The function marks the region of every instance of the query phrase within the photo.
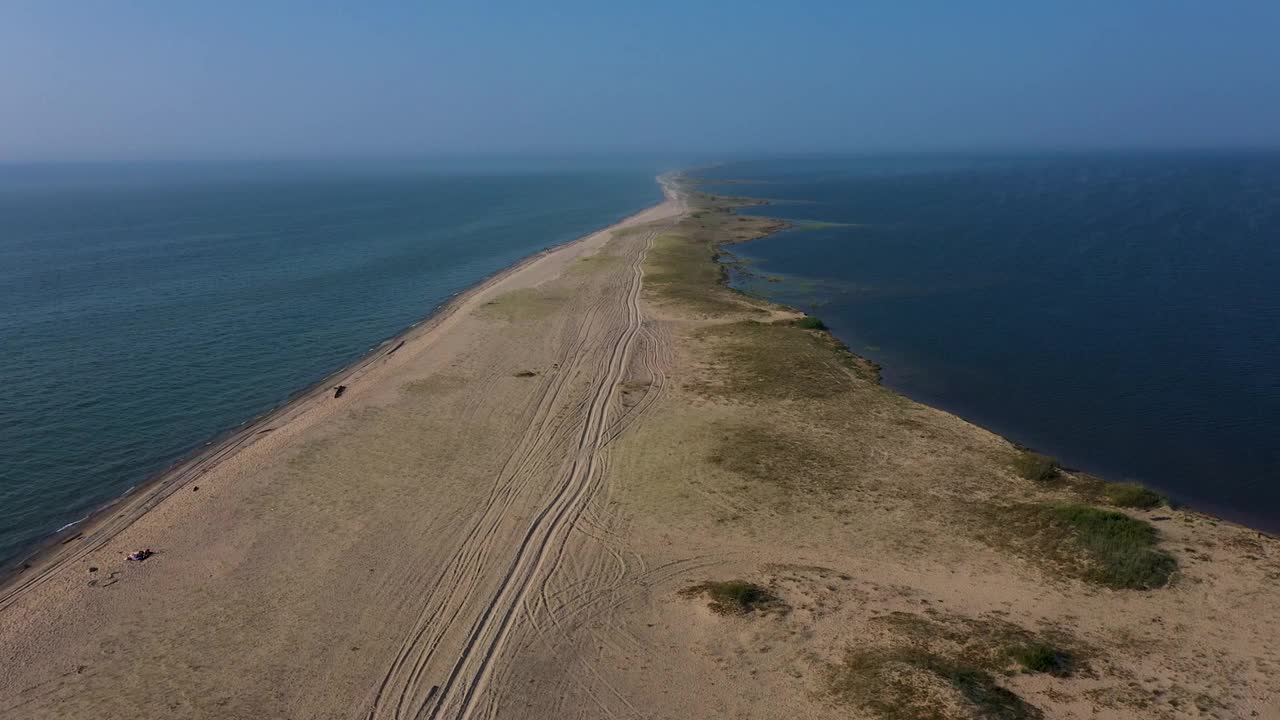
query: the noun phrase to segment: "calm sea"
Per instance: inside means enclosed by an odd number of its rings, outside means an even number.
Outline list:
[[[0,166],[0,376],[5,380],[0,412],[0,560],[10,559],[38,539],[79,518],[215,436],[280,403],[426,315],[452,295],[527,255],[597,229],[660,199],[651,167],[544,169],[528,163],[516,170],[454,162],[448,167],[224,166]]]
[[[883,364],[886,384],[914,398],[946,409],[1078,467],[1115,479],[1137,479],[1195,507],[1272,531],[1280,530],[1280,153],[1184,153],[1001,157],[909,156],[754,162],[723,166],[701,174],[709,190],[772,199],[777,203],[747,212],[794,219],[796,228],[731,249],[751,270],[734,278],[737,286],[816,313],[856,351]]]

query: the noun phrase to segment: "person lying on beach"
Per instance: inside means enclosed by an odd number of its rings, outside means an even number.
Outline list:
[[[155,553],[150,549],[148,547],[147,549],[134,551],[126,558],[130,561],[143,562]]]

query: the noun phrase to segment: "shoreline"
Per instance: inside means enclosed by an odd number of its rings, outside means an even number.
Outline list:
[[[20,717],[329,717],[394,718],[714,716],[896,717],[902,711],[959,717],[1204,717],[1204,708],[1241,717],[1276,706],[1274,578],[1280,577],[1280,544],[1237,526],[1127,500],[1061,472],[1032,476],[1006,438],[881,386],[874,371],[803,314],[724,286],[716,248],[777,227],[768,219],[737,221],[729,206],[663,178],[667,202],[527,263],[452,305],[428,332],[382,345],[340,399],[319,401],[214,467],[194,486],[155,505],[100,550],[65,566],[0,612],[0,652],[13,670],[0,680],[0,709]],[[156,549],[146,563],[126,559],[137,548]]]
[[[239,451],[252,446],[259,437],[279,428],[272,424],[286,424],[331,394],[336,386],[355,381],[379,361],[387,359],[407,343],[431,332],[453,316],[467,301],[537,261],[632,221],[666,202],[665,198],[567,241],[548,246],[494,272],[459,291],[407,327],[375,344],[365,353],[317,381],[292,392],[273,407],[209,438],[206,442],[185,453],[162,470],[151,473],[116,496],[73,521],[48,534],[13,556],[0,562],[0,610],[64,564],[102,547],[139,517],[195,479],[207,473]],[[84,537],[85,545],[74,549],[67,546]]]
[[[686,592],[724,603],[748,591],[807,613],[840,615],[790,651],[820,658],[804,691],[876,714],[881,707],[966,707],[957,717],[1004,716],[970,695],[971,684],[954,682],[953,667],[983,682],[1020,711],[1009,717],[1135,717],[1166,702],[1174,709],[1221,707],[1246,717],[1250,708],[1273,707],[1274,684],[1265,669],[1246,679],[1229,671],[1232,662],[1248,663],[1268,646],[1278,540],[1247,526],[1192,510],[1164,506],[1152,493],[1060,468],[1027,466],[1036,457],[996,432],[886,387],[839,338],[798,310],[725,284],[726,268],[718,257],[734,245],[777,232],[785,223],[765,215],[733,213],[736,204],[765,202],[692,191],[690,217],[657,265],[663,280],[650,290],[683,351],[680,397],[630,439],[623,485],[666,481],[666,491],[638,490],[641,511],[656,517],[650,535],[667,544],[683,532],[708,539],[688,542],[686,552],[744,546],[751,549],[716,571],[689,577]],[[1043,667],[1010,667],[1008,657],[1027,641],[1089,669],[1077,675],[1067,666],[1046,682]],[[787,663],[738,659],[736,667],[754,679],[795,669]],[[821,582],[805,588],[799,568],[816,568]],[[779,643],[760,618],[756,643]],[[698,630],[745,632],[743,623]],[[1207,603],[1221,608],[1221,615],[1203,616]]]
[[[542,622],[525,619],[531,602],[557,596],[577,576],[560,559],[594,570],[614,557],[580,531],[599,508],[610,443],[658,398],[657,386],[641,404],[633,372],[662,361],[641,313],[642,264],[656,237],[683,214],[683,205],[668,192],[665,200],[604,229],[531,256],[464,293],[442,310],[267,418],[259,419],[100,516],[73,542],[57,545],[0,596],[0,654],[13,669],[0,683],[0,713],[26,717],[132,717],[168,714],[186,717],[403,717],[405,707],[414,715],[467,716],[481,698],[510,687],[494,660],[514,655]]]
[[[1092,477],[1103,481],[1133,483],[1158,491],[1169,501],[1169,507],[1234,525],[1256,532],[1269,538],[1280,538],[1280,529],[1253,523],[1246,517],[1227,508],[1220,508],[1201,502],[1190,502],[1164,495],[1164,490],[1141,480],[1111,480],[1113,474],[1106,469],[1089,469],[1070,463],[1064,463],[1059,466],[1064,472]],[[984,419],[932,397],[918,396],[892,384],[884,384],[885,389],[910,400],[949,414],[1002,438],[1020,450],[1037,453],[1043,452],[1041,447],[1014,439],[1015,431]],[[690,192],[704,195],[715,200],[734,204],[734,215],[741,217],[756,217],[777,222],[779,226],[762,236],[743,240],[731,240],[718,244],[716,248],[730,248],[736,245],[768,239],[780,233],[798,227],[796,221],[771,215],[740,216],[736,210],[741,207],[769,207],[777,204],[772,199],[747,196],[727,195],[700,190],[698,181],[688,176],[688,171],[680,175],[689,183]],[[740,261],[725,263],[718,255],[716,260],[722,269],[722,284],[726,289],[795,313],[822,320],[811,313],[731,284],[730,264],[737,273],[747,276],[760,276]],[[826,327],[822,331],[846,352],[880,371],[885,365],[852,349],[847,342]],[[800,202],[789,199],[788,203]],[[734,256],[726,250],[725,254]]]

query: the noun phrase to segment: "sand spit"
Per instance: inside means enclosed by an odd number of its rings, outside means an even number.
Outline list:
[[[770,232],[776,221],[731,215],[733,201],[698,195],[667,178],[667,201],[618,225],[537,257],[460,297],[449,309],[287,407],[89,522],[0,591],[0,718],[693,718],[1086,718],[1276,717],[1280,702],[1280,542],[1247,529],[1148,502],[1149,497],[1031,461],[1000,437],[883,389],[871,368],[797,313],[727,290],[714,257],[719,246]],[[140,547],[156,551],[140,563],[125,558]]]
[[[86,524],[7,582],[0,596],[0,717],[390,717],[419,713],[431,703],[449,703],[430,712],[457,713],[476,704],[524,604],[550,570],[602,473],[599,449],[628,422],[613,411],[639,336],[639,266],[649,241],[681,211],[679,201],[668,200],[610,228],[531,259],[468,292],[445,310],[281,410],[253,424]],[[156,552],[142,563],[125,556],[142,547]]]

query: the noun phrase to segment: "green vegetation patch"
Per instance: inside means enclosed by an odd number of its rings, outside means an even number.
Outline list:
[[[616,255],[601,253],[596,254],[580,258],[571,264],[569,268],[570,272],[582,274],[606,270],[622,266],[623,259]]]
[[[783,431],[777,424],[757,424],[721,428],[711,462],[740,476],[785,488],[787,500],[798,500],[802,491],[817,491],[824,494],[840,492],[847,489],[850,474],[844,469],[842,459],[827,451],[802,430],[791,432]]]
[[[824,331],[828,329],[823,321],[816,317],[810,316],[805,316],[794,321],[794,325],[803,329]]]
[[[698,313],[712,315],[746,311],[741,298],[721,284],[723,269],[716,260],[716,252],[709,244],[696,242],[683,233],[669,232],[656,238],[646,260],[644,280],[646,287],[665,300],[677,302]]]
[[[1117,507],[1144,509],[1150,509],[1158,507],[1166,503],[1166,498],[1160,494],[1136,483],[1103,483],[1102,493],[1108,503]]]
[[[726,396],[737,399],[814,399],[831,397],[853,389],[857,378],[872,382],[878,381],[878,370],[850,353],[828,335],[811,333],[789,323],[767,323],[744,321],[702,329],[698,337],[714,344],[718,367],[710,380],[697,388],[706,394]]]
[[[725,287],[726,267],[719,262],[722,246],[757,238],[786,226],[786,222],[770,218],[733,215],[732,208],[758,202],[720,197],[695,192],[688,197],[693,210],[674,229],[659,236],[650,248],[645,268],[645,286],[659,298],[680,303],[694,312],[706,315],[718,315],[765,312],[762,303]]]
[[[787,607],[783,601],[767,588],[744,580],[732,580],[730,581],[708,581],[687,588],[679,593],[684,597],[690,598],[704,596],[709,600],[708,606],[717,614],[728,615],[743,615],[755,612],[766,612],[783,610]]]
[[[956,718],[1024,720],[1044,717],[1041,711],[1001,684],[999,678],[1015,673],[1019,667],[1026,672],[1047,673],[1060,677],[1071,674],[1083,649],[1060,629],[1038,634],[994,615],[975,618],[930,611],[923,614],[895,612],[872,619],[886,632],[873,634],[857,646],[849,649],[840,661],[828,667],[828,691],[838,700],[856,706],[884,720],[952,720]]]
[[[1119,512],[1081,504],[1021,505],[993,509],[984,539],[995,544],[1011,546],[1014,550],[1045,561],[1053,568],[1064,574],[1117,590],[1150,590],[1166,586],[1177,567],[1176,560],[1159,547],[1159,534],[1151,524]]]
[[[863,709],[885,720],[954,720],[961,718],[976,720],[1038,720],[1044,713],[1001,685],[990,672],[915,648],[885,650],[851,649],[828,673],[829,690],[837,699]]]
[[[1026,671],[1034,673],[1045,673],[1057,676],[1068,676],[1073,672],[1074,659],[1071,653],[1046,642],[1032,642],[1013,649],[1010,654]]]
[[[546,317],[566,303],[566,296],[558,292],[535,288],[515,290],[504,294],[485,304],[481,309],[482,314],[512,322],[529,321]]]
[[[1046,482],[1056,479],[1059,475],[1059,465],[1055,459],[1041,454],[1029,451],[1022,451],[1015,459],[1013,463],[1014,470],[1020,477],[1035,482]]]
[[[893,636],[917,649],[926,649],[933,654],[945,657],[951,662],[995,673],[1006,674],[1014,663],[1030,672],[1046,672],[1059,676],[1066,676],[1072,673],[1084,651],[1076,640],[1060,630],[1047,633],[1036,633],[997,616],[988,616],[976,618],[933,612],[926,616],[904,612],[894,612],[876,619],[892,630]]]
[[[1122,508],[1151,509],[1167,504],[1169,500],[1159,493],[1138,483],[1130,482],[1111,482],[1083,473],[1059,473],[1060,477],[1081,501],[1090,504],[1104,504]]]
[[[1068,504],[1053,506],[1047,509],[1050,522],[1058,528],[1065,528],[1074,542],[1087,553],[1090,561],[1087,576],[1104,585],[1118,589],[1152,589],[1165,586],[1176,567],[1174,558],[1158,548],[1158,533],[1152,525],[1119,512],[1100,509],[1085,505]]]

